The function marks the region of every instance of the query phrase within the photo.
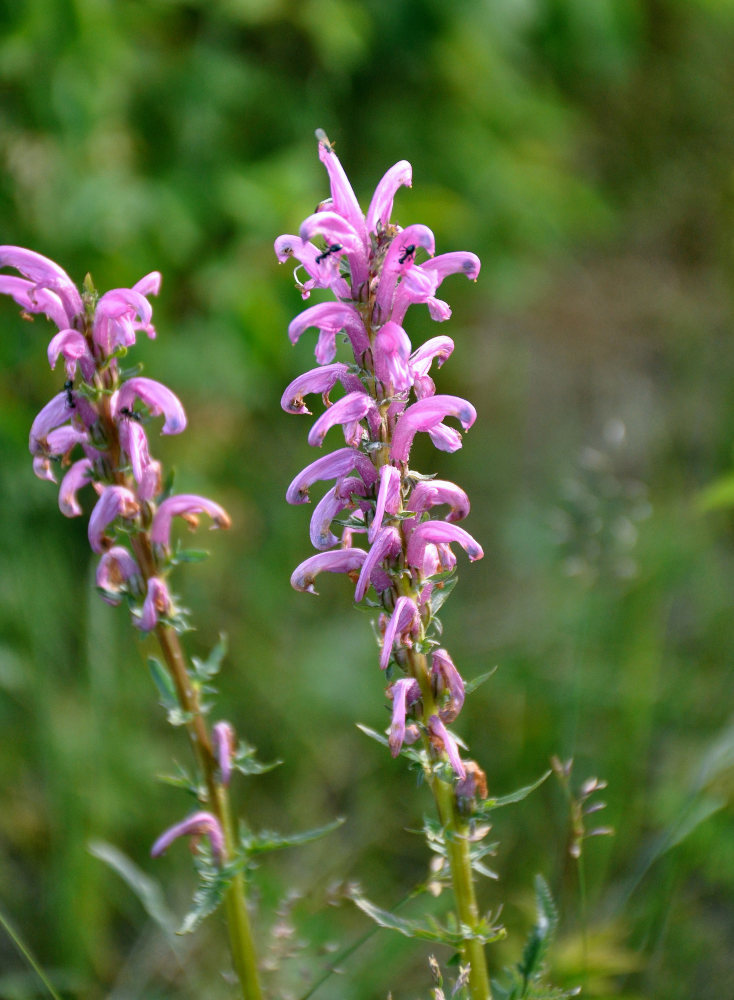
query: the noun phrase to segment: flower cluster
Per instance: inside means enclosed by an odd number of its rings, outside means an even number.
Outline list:
[[[319,367],[297,377],[284,392],[281,406],[288,413],[309,414],[305,396],[320,393],[326,407],[310,428],[309,445],[320,447],[330,429],[340,424],[346,445],[316,460],[297,475],[286,492],[289,504],[308,503],[310,488],[319,481],[335,481],[313,509],[309,538],[317,552],[294,570],[290,581],[297,590],[315,593],[314,580],[321,571],[347,573],[354,582],[357,603],[372,594],[380,608],[381,668],[387,672],[392,710],[389,744],[393,755],[421,736],[436,762],[447,761],[454,774],[457,796],[482,795],[483,777],[474,763],[464,761],[447,726],[455,720],[464,701],[464,684],[447,651],[438,646],[435,613],[447,595],[456,558],[451,545],[458,544],[473,561],[483,556],[479,543],[457,523],[470,512],[467,495],[458,485],[418,473],[408,465],[415,434],[425,431],[438,449],[453,452],[462,446],[461,433],[444,421],[452,417],[467,431],[477,415],[471,403],[457,396],[436,394],[430,368],[442,366],[455,347],[449,336],[435,336],[414,350],[403,323],[410,304],[425,304],[434,321],[448,320],[451,308],[435,295],[444,278],[458,272],[475,280],[481,264],[472,252],[453,252],[435,256],[435,237],[425,225],[415,224],[402,229],[389,221],[397,188],[411,185],[411,165],[401,160],[382,177],[365,217],[335,152],[322,132],[319,136],[319,156],[329,175],[331,196],[302,224],[299,235],[282,235],[274,242],[279,261],[296,258],[296,284],[305,300],[313,289],[329,289],[337,300],[308,307],[289,324],[289,338],[294,344],[310,327],[319,331],[315,354]],[[337,361],[337,334],[345,334],[354,360]],[[329,396],[339,385],[344,392],[333,402]],[[436,508],[449,508],[443,517],[436,516]]]
[[[178,434],[186,428],[186,415],[178,398],[165,385],[119,366],[140,331],[155,338],[149,295],[158,294],[161,278],[158,272],[149,273],[129,289],[114,289],[98,297],[88,277],[81,293],[63,269],[42,255],[15,246],[1,246],[0,268],[14,267],[23,277],[0,274],[0,293],[10,295],[22,308],[25,319],[42,312],[59,328],[47,347],[51,369],[62,359],[66,378],[62,389],[41,409],[32,424],[29,445],[37,477],[57,482],[56,469],[65,470],[59,489],[59,508],[68,518],[82,515],[77,492],[90,483],[98,497],[89,519],[88,536],[91,549],[100,556],[96,579],[104,599],[113,605],[128,599],[136,626],[150,632],[160,621],[175,621],[177,610],[165,580],[174,560],[170,540],[172,517],[179,515],[195,526],[196,515],[205,511],[220,528],[229,526],[228,514],[217,504],[203,497],[188,495],[164,496],[160,463],[151,457],[145,425],[153,417],[164,416],[162,434]]]

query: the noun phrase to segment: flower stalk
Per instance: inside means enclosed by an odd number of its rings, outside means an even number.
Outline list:
[[[154,271],[129,289],[116,289],[98,296],[88,276],[81,294],[64,270],[42,255],[14,246],[0,246],[0,267],[14,267],[23,277],[0,274],[0,292],[15,298],[27,319],[43,312],[59,329],[47,348],[52,369],[62,358],[66,377],[64,387],[38,414],[31,428],[29,445],[37,477],[56,482],[56,469],[66,469],[59,491],[59,506],[66,517],[82,516],[77,491],[90,484],[98,496],[87,527],[91,549],[100,556],[96,581],[104,600],[113,605],[127,602],[136,629],[156,636],[178,705],[178,715],[186,724],[198,769],[196,787],[203,810],[174,825],[159,838],[152,851],[157,857],[177,836],[207,837],[212,865],[229,877],[223,890],[232,957],[244,1000],[262,1000],[253,937],[246,903],[244,875],[229,805],[229,770],[217,758],[199,694],[200,683],[183,652],[179,634],[187,630],[186,614],[168,588],[168,578],[177,560],[170,540],[172,517],[181,516],[194,528],[199,514],[208,513],[215,527],[229,527],[229,517],[219,505],[203,497],[165,493],[161,465],[150,454],[146,425],[154,418],[163,416],[162,434],[178,434],[186,428],[186,414],[178,398],[162,383],[122,369],[121,362],[141,331],[155,338],[149,295],[159,292],[161,275]]]
[[[285,497],[293,504],[309,503],[309,488],[321,480],[336,480],[312,513],[310,537],[317,552],[295,569],[290,580],[295,589],[315,593],[315,577],[322,571],[347,573],[355,584],[355,598],[377,608],[381,644],[380,667],[386,673],[393,709],[388,745],[394,757],[407,745],[421,741],[424,772],[436,802],[461,932],[461,959],[470,966],[469,989],[472,1000],[490,1000],[491,990],[483,942],[490,940],[477,904],[471,848],[484,835],[473,816],[487,792],[485,775],[474,761],[462,760],[458,744],[449,730],[464,702],[464,684],[447,651],[439,648],[440,623],[435,615],[450,591],[456,558],[451,546],[457,543],[472,561],[483,557],[481,545],[456,523],[469,513],[469,501],[461,487],[419,473],[410,467],[411,448],[417,433],[427,433],[438,449],[453,452],[462,446],[461,434],[444,420],[452,417],[467,431],[477,417],[472,403],[458,397],[437,394],[430,373],[434,361],[439,368],[454,349],[449,337],[436,336],[414,350],[403,324],[409,305],[425,303],[434,321],[448,320],[451,308],[435,294],[446,276],[460,272],[475,281],[481,264],[473,253],[457,252],[435,256],[434,234],[422,224],[401,228],[390,221],[394,196],[401,185],[411,186],[411,166],[403,160],[387,171],[364,215],[331,144],[319,131],[319,156],[329,175],[332,196],[302,223],[300,234],[279,236],[274,247],[280,262],[296,259],[296,285],[305,300],[314,288],[330,289],[336,300],[309,307],[291,322],[288,333],[293,344],[311,327],[319,331],[315,355],[320,367],[297,377],[283,394],[282,407],[288,413],[309,414],[304,397],[320,393],[326,406],[308,433],[309,444],[320,448],[332,427],[342,426],[346,446],[311,463],[292,482]],[[344,334],[353,352],[353,363],[337,361],[337,335]],[[345,394],[333,402],[329,396],[339,385]],[[449,506],[443,519],[434,509]]]

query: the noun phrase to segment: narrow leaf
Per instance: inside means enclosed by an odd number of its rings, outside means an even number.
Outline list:
[[[552,772],[549,770],[542,775],[537,781],[530,785],[522,787],[514,792],[507,795],[496,798],[490,798],[478,804],[475,814],[477,816],[483,816],[488,814],[495,809],[522,801],[545,782]]]
[[[261,831],[256,834],[245,831],[241,839],[242,848],[249,857],[294,846],[299,846],[317,840],[339,828],[345,821],[344,817],[337,819],[321,827],[288,836],[284,836],[273,831]]]
[[[168,672],[160,661],[155,657],[149,656],[147,661],[150,672],[159,694],[162,707],[168,711],[178,708],[178,701],[173,680]]]

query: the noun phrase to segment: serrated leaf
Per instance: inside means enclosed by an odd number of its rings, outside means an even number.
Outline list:
[[[169,673],[160,661],[155,657],[149,656],[147,660],[148,666],[160,697],[160,705],[170,713],[173,709],[178,709],[178,698],[173,680]]]
[[[241,773],[245,775],[259,775],[268,772],[281,765],[282,761],[278,760],[268,763],[262,763],[255,758],[256,749],[242,741],[239,745],[233,763],[233,767]]]
[[[535,876],[536,912],[536,922],[530,932],[524,948],[519,970],[525,984],[540,974],[543,962],[558,921],[558,914],[548,886],[540,874]]]
[[[292,835],[285,836],[275,832],[265,830],[255,834],[249,831],[243,832],[241,836],[241,845],[247,857],[253,857],[261,854],[309,843],[329,834],[344,824],[345,818],[339,818],[323,826]]]
[[[425,921],[402,918],[391,912],[379,908],[356,891],[351,893],[351,898],[358,907],[377,924],[383,928],[396,931],[406,937],[434,942],[439,942],[459,949],[466,940],[478,940],[485,944],[498,940],[505,935],[502,928],[491,928],[484,919],[475,930],[462,925],[456,930],[443,926],[433,919]]]
[[[89,853],[100,860],[117,873],[134,893],[148,915],[165,933],[171,944],[175,946],[174,930],[176,921],[166,906],[163,893],[158,883],[139,868],[135,863],[116,847],[108,843],[100,841],[93,841],[88,844]]]
[[[220,868],[214,865],[210,857],[200,854],[195,862],[199,877],[199,883],[193,897],[193,904],[176,933],[180,935],[191,933],[200,925],[202,921],[216,910],[222,901],[230,885],[237,866],[229,865]]]
[[[209,681],[218,674],[228,647],[227,636],[223,633],[221,633],[218,641],[213,648],[206,660],[203,661],[196,657],[192,657],[192,662],[195,676],[202,682]]]
[[[530,785],[522,787],[514,792],[507,795],[496,798],[489,798],[482,802],[478,803],[474,816],[479,817],[487,815],[495,809],[522,801],[545,782],[552,772],[548,769],[537,781]]]

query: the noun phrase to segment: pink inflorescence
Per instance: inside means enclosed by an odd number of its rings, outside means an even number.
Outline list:
[[[136,625],[146,632],[177,614],[165,580],[171,561],[169,534],[172,515],[180,515],[193,524],[201,511],[210,515],[215,526],[227,527],[230,519],[220,506],[202,497],[186,495],[162,498],[161,464],[150,456],[146,427],[150,418],[163,416],[162,434],[178,434],[186,428],[186,414],[177,396],[161,382],[121,370],[120,362],[141,332],[155,338],[149,296],[159,292],[161,277],[157,271],[146,275],[131,288],[110,290],[99,297],[88,278],[81,294],[64,270],[45,256],[15,246],[0,246],[0,268],[14,267],[23,277],[0,274],[0,293],[9,295],[21,306],[26,319],[42,312],[59,328],[47,348],[51,369],[62,359],[65,376],[63,387],[42,409],[32,423],[29,444],[37,477],[57,482],[56,470],[65,470],[59,489],[59,508],[68,518],[82,515],[77,492],[90,483],[98,496],[89,521],[88,536],[91,549],[100,556],[96,579],[104,600],[116,605],[126,598],[130,603]]]
[[[313,289],[329,289],[337,300],[308,307],[289,324],[289,338],[294,343],[310,328],[317,330],[316,360],[320,366],[297,377],[283,393],[282,406],[286,412],[310,414],[304,398],[320,394],[325,406],[309,432],[308,443],[320,448],[332,427],[341,426],[346,445],[316,460],[295,477],[286,494],[289,504],[308,503],[310,488],[320,481],[334,482],[312,511],[310,538],[317,552],[298,566],[290,578],[295,589],[315,593],[314,580],[321,571],[347,573],[354,582],[357,602],[372,593],[381,609],[381,667],[388,671],[393,712],[389,744],[394,755],[422,733],[426,742],[463,780],[466,774],[455,742],[444,726],[456,718],[464,698],[464,685],[446,650],[435,650],[432,625],[437,599],[455,565],[454,542],[474,561],[484,554],[475,539],[456,523],[469,513],[469,500],[457,485],[419,474],[408,466],[415,434],[427,433],[437,449],[453,452],[462,446],[461,434],[448,418],[467,431],[477,417],[473,405],[459,396],[436,394],[431,369],[442,365],[455,348],[449,336],[436,336],[415,349],[403,325],[409,305],[424,304],[435,321],[448,320],[451,308],[436,295],[444,278],[457,272],[475,281],[480,269],[479,259],[469,251],[436,255],[433,232],[419,223],[403,228],[389,221],[397,188],[411,185],[411,167],[405,160],[394,165],[380,181],[365,216],[336,155],[323,133],[319,133],[319,158],[328,172],[332,195],[302,224],[299,235],[281,235],[274,244],[278,260],[296,259],[296,284],[305,300]],[[354,361],[336,361],[338,334],[346,336]],[[422,660],[410,654],[420,648]]]

